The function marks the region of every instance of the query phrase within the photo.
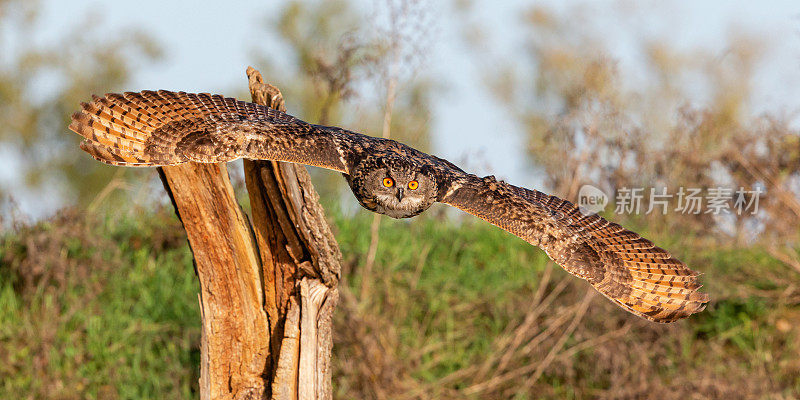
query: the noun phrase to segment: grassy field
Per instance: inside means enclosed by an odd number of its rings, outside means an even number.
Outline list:
[[[672,325],[653,324],[626,313],[548,261],[543,252],[478,220],[449,221],[434,213],[408,221],[382,220],[375,270],[369,277],[360,273],[369,243],[370,214],[361,211],[351,218],[335,212],[331,219],[344,256],[342,300],[336,314],[334,381],[337,398],[743,398],[794,398],[800,395],[800,292],[797,273],[756,248],[740,249],[668,233],[655,233],[650,237],[705,274],[703,280],[713,300],[706,312]],[[5,232],[0,243],[0,398],[111,399],[196,398],[200,335],[196,279],[184,234],[169,208],[158,211],[90,217],[75,211],[64,211],[49,220]]]

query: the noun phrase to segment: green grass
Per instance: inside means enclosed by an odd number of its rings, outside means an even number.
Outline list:
[[[344,256],[342,289],[353,294],[341,302],[335,317],[335,388],[339,398],[404,397],[538,398],[643,397],[676,398],[698,392],[708,397],[792,397],[800,393],[799,307],[795,273],[757,248],[697,247],[678,236],[653,237],[703,273],[712,302],[707,311],[671,326],[652,324],[625,313],[600,296],[594,296],[580,315],[581,302],[593,290],[556,267],[547,282],[541,283],[549,266],[545,254],[507,233],[476,220],[452,221],[431,216],[401,221],[382,218],[375,269],[367,276],[363,271],[372,215],[361,211],[353,217],[331,216],[334,230]],[[0,244],[0,398],[111,398],[128,399],[197,397],[200,330],[197,297],[198,286],[183,232],[169,210],[132,216],[107,215],[97,220],[69,211],[44,222],[5,233]],[[538,306],[533,300],[541,284],[547,304],[526,328],[522,321]],[[505,374],[515,375],[491,387],[480,386]],[[509,347],[516,335],[521,338],[516,347]],[[575,317],[575,330],[566,330]],[[539,365],[541,375],[532,379]]]
[[[108,398],[110,394],[120,398],[191,398],[196,386],[200,331],[198,323],[197,284],[191,265],[191,256],[182,238],[156,251],[143,236],[157,229],[176,229],[175,223],[163,227],[155,217],[142,223],[108,218],[104,221],[88,221],[73,215],[60,221],[42,223],[4,238],[0,258],[3,262],[0,273],[0,398]],[[37,262],[45,272],[37,274]]]
[[[377,289],[363,302],[369,305],[369,313],[376,315],[390,313],[402,348],[409,351],[432,345],[443,350],[435,354],[439,360],[434,367],[416,370],[415,375],[426,380],[432,380],[464,367],[479,355],[489,351],[492,338],[501,332],[516,312],[514,306],[520,297],[530,297],[536,288],[538,274],[546,265],[546,256],[524,242],[488,225],[468,223],[459,227],[427,219],[403,221],[382,218],[376,268],[371,276],[364,276],[359,268],[368,249],[370,238],[368,234],[372,218],[366,214],[354,219],[337,219],[338,239],[347,264],[353,266],[345,282],[359,296],[363,279],[370,279]],[[461,327],[467,324],[481,333],[472,340],[466,341],[461,337],[466,331]]]

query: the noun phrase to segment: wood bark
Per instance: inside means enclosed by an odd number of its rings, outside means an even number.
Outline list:
[[[304,166],[286,163],[244,160],[244,171],[252,212],[252,225],[237,202],[224,164],[190,164],[160,168],[159,173],[187,233],[200,283],[200,302],[202,325],[200,399],[330,399],[332,395],[331,378],[332,314],[338,300],[341,255]],[[249,66],[247,72],[251,94],[254,102],[284,111],[282,95],[278,89],[264,82],[259,72]]]

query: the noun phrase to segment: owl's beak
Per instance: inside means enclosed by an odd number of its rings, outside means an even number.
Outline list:
[[[403,197],[403,190],[402,188],[398,188],[396,196],[398,201],[401,201]]]

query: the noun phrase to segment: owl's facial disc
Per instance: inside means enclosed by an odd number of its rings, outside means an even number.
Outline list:
[[[367,209],[396,218],[404,218],[417,215],[428,208],[435,199],[436,192],[434,180],[414,166],[402,161],[390,160],[380,160],[382,165],[360,174],[361,179],[351,181],[351,187],[362,205]]]
[[[425,209],[425,194],[424,187],[420,187],[420,179],[428,180],[426,179],[417,177],[417,174],[412,171],[387,169],[383,171],[386,175],[379,180],[381,184],[375,192],[375,199],[385,210],[385,214],[393,216],[399,211],[404,216],[410,216],[405,213],[412,211],[418,213]]]

